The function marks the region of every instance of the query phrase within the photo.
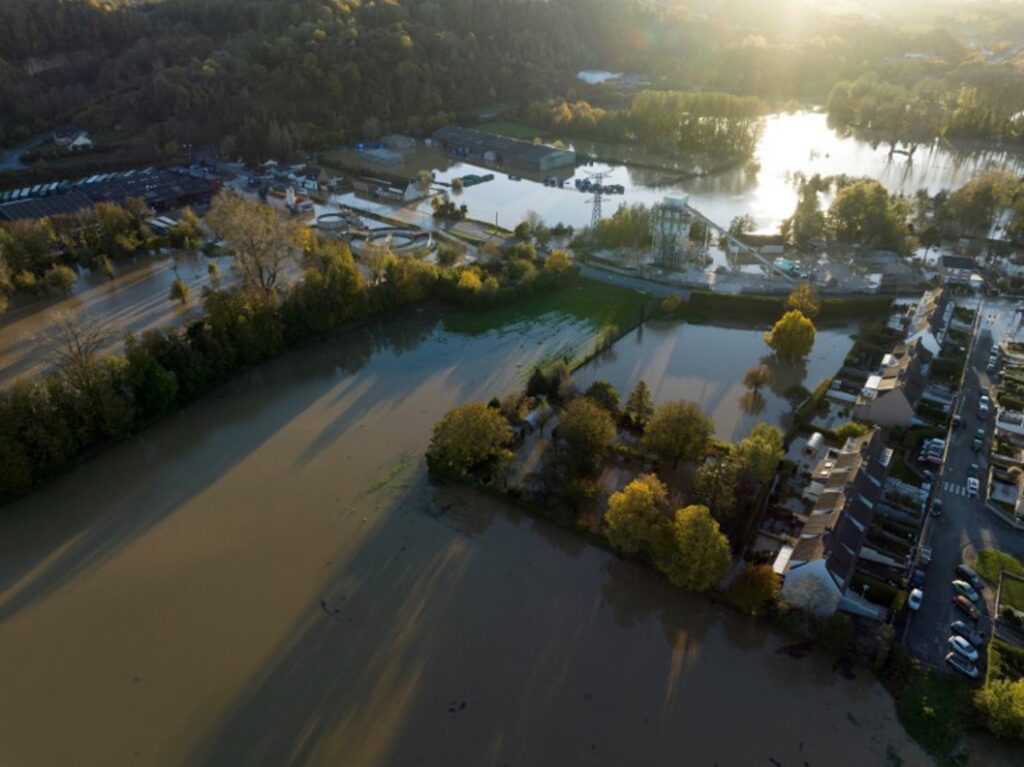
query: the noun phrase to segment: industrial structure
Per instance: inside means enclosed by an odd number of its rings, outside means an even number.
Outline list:
[[[529,171],[541,172],[575,165],[576,155],[573,150],[519,140],[456,126],[447,126],[438,130],[433,137],[450,155],[473,162],[479,162],[512,167]]]
[[[183,207],[208,204],[221,185],[220,179],[204,171],[180,168],[168,169],[147,168],[113,173],[100,174],[73,181],[54,182],[0,193],[0,220],[36,219],[61,214],[70,214],[102,202],[123,203],[129,199],[139,199],[158,213]]]
[[[662,202],[653,206],[651,213],[651,232],[655,261],[665,269],[680,270],[690,251],[689,237],[694,218],[688,203],[688,198],[665,197]]]

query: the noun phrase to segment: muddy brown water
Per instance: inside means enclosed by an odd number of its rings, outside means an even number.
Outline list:
[[[422,458],[433,423],[449,406],[520,386],[524,370],[554,344],[589,337],[595,330],[582,320],[549,316],[470,336],[453,334],[434,318],[419,313],[398,324],[354,331],[267,364],[0,513],[0,764],[11,765],[519,765],[863,765],[928,763],[898,724],[890,696],[863,670],[847,680],[826,657],[780,653],[791,640],[764,625],[667,586],[660,578],[559,530],[477,496],[427,483]]]

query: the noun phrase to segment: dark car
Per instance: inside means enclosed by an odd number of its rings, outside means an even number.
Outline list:
[[[980,576],[970,567],[965,564],[959,564],[955,570],[955,574],[964,580],[972,584],[977,590],[981,590],[982,582]]]
[[[971,601],[966,597],[962,595],[956,595],[952,600],[955,607],[959,609],[969,616],[973,620],[977,621],[980,617],[980,613]]]
[[[943,504],[941,499],[936,498],[932,501],[931,508],[931,515],[934,517],[938,517],[942,515],[943,511]]]
[[[985,644],[986,639],[986,635],[963,621],[958,620],[951,623],[949,626],[951,632],[962,637],[972,644],[979,647]]]

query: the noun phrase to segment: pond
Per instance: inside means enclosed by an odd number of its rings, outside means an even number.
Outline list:
[[[579,370],[574,377],[579,387],[584,388],[597,379],[606,379],[619,390],[623,400],[640,380],[646,381],[656,402],[683,399],[697,402],[713,419],[717,437],[727,440],[739,440],[758,422],[772,423],[786,429],[785,417],[792,412],[793,403],[785,395],[796,387],[812,390],[837,372],[852,347],[857,326],[819,328],[813,350],[804,362],[784,362],[775,357],[763,341],[763,329],[656,321],[651,321],[629,334]],[[742,383],[745,371],[758,364],[766,364],[771,372],[770,383],[755,397],[750,396]]]
[[[760,169],[754,174],[741,167],[704,177],[676,180],[659,171],[598,163],[575,169],[578,177],[597,172],[608,173],[605,183],[625,186],[625,194],[604,196],[602,213],[608,217],[621,203],[658,203],[666,196],[689,196],[693,206],[724,227],[737,215],[753,215],[760,232],[775,233],[783,219],[791,215],[797,200],[794,177],[797,173],[877,178],[892,191],[912,195],[921,188],[931,193],[956,188],[985,170],[1004,168],[1017,173],[1024,171],[1024,160],[1020,155],[1001,151],[957,149],[951,145],[938,143],[918,148],[912,161],[900,155],[890,156],[886,145],[876,146],[852,136],[844,136],[829,127],[824,113],[802,111],[767,116],[755,156]],[[560,221],[578,228],[590,224],[591,215],[590,195],[578,192],[571,181],[563,188],[547,186],[527,179],[513,180],[498,172],[494,181],[467,188],[458,195],[458,202],[468,205],[470,217],[511,228],[524,219],[528,210],[538,212],[550,225]],[[447,159],[438,164],[437,179],[444,182],[482,170],[478,167],[461,163],[450,164]],[[577,149],[586,152],[586,142],[578,142]]]
[[[576,311],[590,302],[555,295],[548,306],[462,316],[411,312],[394,322],[352,330],[262,366],[7,509],[0,518],[0,757],[4,764],[147,765],[302,764],[387,765],[678,764],[682,752],[692,764],[883,764],[924,765],[928,762],[897,723],[891,698],[865,671],[850,680],[830,662],[765,625],[669,587],[662,579],[563,532],[475,496],[428,484],[422,459],[434,423],[449,407],[516,389],[529,366],[566,348],[585,347],[608,317],[608,309]],[[643,344],[658,348],[659,328],[646,329]],[[715,364],[715,380],[730,377]]]

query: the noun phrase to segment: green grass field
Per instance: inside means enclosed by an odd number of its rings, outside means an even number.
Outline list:
[[[646,299],[635,291],[588,280],[582,279],[568,287],[552,290],[539,290],[491,309],[461,310],[446,317],[444,323],[446,331],[471,335],[476,335],[516,322],[537,320],[546,315],[558,315],[587,322],[595,333],[610,324],[623,329],[636,323]]]

